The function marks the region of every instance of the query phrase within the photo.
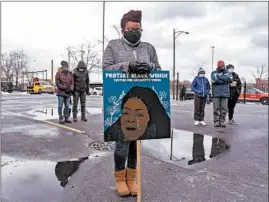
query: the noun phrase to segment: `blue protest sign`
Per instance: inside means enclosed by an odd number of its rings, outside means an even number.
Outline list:
[[[126,141],[137,140],[151,139],[170,138],[171,129],[170,114],[170,92],[169,71],[155,71],[149,74],[144,75],[132,74],[126,74],[119,71],[103,71],[103,96],[104,118],[104,141],[117,141],[122,140]]]

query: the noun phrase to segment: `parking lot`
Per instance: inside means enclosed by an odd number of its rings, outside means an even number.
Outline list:
[[[136,201],[136,198],[119,198],[116,193],[114,181],[112,173],[113,169],[113,143],[103,143],[102,96],[87,96],[87,114],[88,122],[79,121],[71,124],[59,125],[57,117],[57,100],[55,95],[31,95],[23,93],[12,93],[10,94],[2,94],[2,117],[1,121],[2,129],[2,200],[8,202],[55,202],[92,201],[96,202],[111,201]],[[268,106],[254,103],[238,104],[235,111],[235,118],[239,125],[229,125],[223,130],[219,131],[213,127],[212,104],[206,105],[205,120],[208,126],[193,126],[193,100],[186,101],[171,101],[173,135],[174,133],[172,160],[170,159],[171,149],[171,139],[142,141],[142,201],[253,201],[268,201]],[[191,160],[194,134],[199,134],[203,136],[206,161],[189,165]],[[212,152],[213,138],[223,141],[228,146],[224,152],[211,158]]]

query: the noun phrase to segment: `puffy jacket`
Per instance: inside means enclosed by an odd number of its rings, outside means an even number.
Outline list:
[[[73,76],[70,72],[66,73],[62,72],[57,72],[55,78],[57,89],[57,96],[58,96],[70,97],[72,94],[73,89],[74,91],[74,81]],[[67,90],[70,89],[70,90],[68,93]]]
[[[209,94],[210,90],[210,84],[207,78],[205,77],[200,77],[196,76],[193,81],[191,85],[191,90],[196,94],[201,97],[205,97]]]
[[[74,77],[74,85],[75,91],[84,92],[89,92],[89,73],[87,69],[86,69],[83,71],[79,71],[77,67],[74,71],[73,75]]]
[[[232,81],[236,81],[237,83],[238,84],[234,87],[230,86],[230,96],[233,98],[239,99],[238,98],[240,95],[242,88],[242,84],[240,79],[238,75],[238,73],[237,75],[234,71],[232,74],[232,77],[233,75]]]
[[[212,97],[225,97],[229,98],[230,97],[230,93],[229,84],[232,83],[232,74],[228,73],[226,69],[223,71],[217,71],[219,70],[214,71],[211,73],[212,89]]]

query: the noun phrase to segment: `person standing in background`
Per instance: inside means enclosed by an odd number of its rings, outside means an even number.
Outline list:
[[[72,92],[74,88],[74,80],[72,75],[69,71],[68,61],[61,61],[61,64],[62,68],[58,69],[58,71],[56,74],[55,78],[57,89],[58,103],[58,107],[59,123],[62,124],[67,123],[71,123],[71,121],[69,119],[69,106],[72,93]],[[63,104],[64,106],[64,118],[63,115]]]
[[[186,87],[183,85],[180,91],[180,99],[181,101],[185,100],[186,91]]]
[[[225,65],[224,61],[220,60],[217,63],[217,69],[211,73],[212,89],[213,108],[214,122],[214,127],[225,127],[225,118],[227,113],[228,107],[228,100],[230,96],[230,93],[229,84],[232,83],[232,74],[229,73],[226,68]]]
[[[191,85],[191,90],[195,93],[194,98],[194,125],[198,126],[200,124],[204,126],[206,125],[204,119],[205,111],[204,113],[206,101],[207,99],[207,95],[209,94],[210,90],[210,84],[208,80],[205,76],[205,71],[203,68],[199,68],[198,72],[198,76],[195,77]]]
[[[240,79],[238,75],[234,71],[234,66],[231,64],[230,64],[226,66],[228,73],[232,74],[232,82],[230,85],[230,96],[228,102],[228,112],[229,124],[235,124],[235,122],[233,118],[234,113],[234,109],[235,107],[241,92],[242,88],[242,84]]]
[[[89,95],[89,73],[87,69],[86,65],[84,61],[79,61],[79,62],[76,69],[75,69],[73,74],[74,78],[74,83],[73,102],[73,121],[76,122],[77,122],[77,114],[78,110],[77,109],[78,105],[78,101],[80,100],[81,106],[81,120],[83,121],[87,121],[86,114],[86,95]]]

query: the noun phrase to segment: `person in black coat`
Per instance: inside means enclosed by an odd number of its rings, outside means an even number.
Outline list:
[[[234,66],[232,64],[228,64],[226,68],[227,68],[228,72],[232,74],[233,78],[232,79],[232,83],[230,85],[230,97],[228,101],[228,111],[229,123],[231,124],[235,124],[235,122],[233,118],[234,114],[234,109],[235,107],[241,92],[242,86],[241,80],[240,79],[238,75],[234,71]]]

